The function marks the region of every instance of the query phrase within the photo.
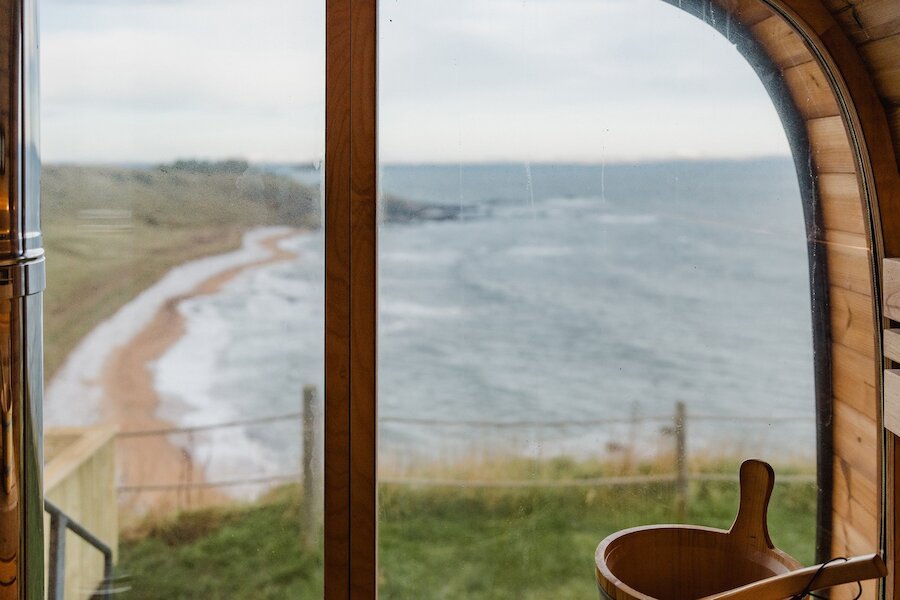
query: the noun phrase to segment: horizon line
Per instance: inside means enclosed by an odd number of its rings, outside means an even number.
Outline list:
[[[609,160],[544,160],[530,161],[514,159],[455,161],[430,160],[426,161],[382,161],[379,166],[396,167],[441,167],[464,166],[528,166],[555,165],[578,166],[627,166],[696,163],[727,163],[758,162],[776,160],[792,160],[791,154],[770,154],[765,155],[742,157],[725,156],[715,157],[685,157]],[[181,161],[213,164],[231,161],[246,162],[250,166],[263,165],[322,168],[316,165],[322,163],[318,160],[253,160],[237,157],[215,158],[188,158],[180,157],[163,161],[155,160],[126,160],[116,161],[94,160],[44,160],[43,165],[48,167],[59,166],[123,167],[139,168],[169,166]]]

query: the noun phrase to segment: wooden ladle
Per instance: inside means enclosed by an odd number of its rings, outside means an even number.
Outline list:
[[[887,574],[885,563],[878,553],[854,557],[840,562],[831,562],[793,571],[768,578],[731,590],[707,597],[701,600],[758,600],[769,599],[778,600],[795,596],[805,591],[812,592],[842,584],[883,577]]]
[[[740,505],[736,519],[729,530],[683,525],[661,525],[632,528],[610,535],[601,542],[595,554],[596,576],[600,597],[609,600],[694,600],[701,599],[732,600],[731,594],[751,588],[750,594],[732,597],[762,600],[790,597],[791,591],[779,596],[783,589],[796,589],[795,593],[801,592],[810,581],[818,567],[803,569],[798,561],[774,546],[767,530],[767,510],[774,484],[774,470],[766,462],[748,459],[740,467]],[[837,585],[828,581],[845,582],[880,576],[877,561],[870,556],[825,566],[817,579],[817,584]],[[766,590],[771,585],[772,596]]]

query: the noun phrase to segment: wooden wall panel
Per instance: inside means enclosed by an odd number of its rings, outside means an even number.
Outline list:
[[[900,321],[900,259],[886,259],[883,264],[883,298],[882,296],[884,316],[895,321]]]
[[[780,68],[785,69],[813,60],[812,56],[803,41],[780,16],[774,15],[751,27],[751,32],[764,48],[769,56]]]
[[[850,145],[842,118],[838,116],[807,120],[807,128],[812,148],[813,160],[819,173],[840,173],[855,174],[857,170],[854,154]]]
[[[870,481],[875,482],[880,480],[881,476],[880,466],[871,458],[879,455],[880,435],[876,424],[868,416],[857,410],[847,403],[836,399],[834,405],[835,420],[834,427],[834,443],[836,452],[850,464],[860,473]]]
[[[851,349],[863,356],[871,362],[876,356],[876,348],[872,338],[874,319],[871,296],[832,286],[829,291],[829,298],[831,306],[831,324],[832,340],[836,343]]]
[[[862,589],[861,596],[857,584],[848,584],[837,587],[831,590],[829,598],[832,600],[855,600],[859,598],[878,598],[878,581],[866,581],[861,583]]]
[[[867,251],[851,246],[836,244],[829,244],[826,260],[829,271],[829,281],[832,286],[840,287],[871,297],[872,282],[870,273],[871,265],[871,256]]]
[[[862,531],[873,531],[879,528],[880,515],[873,513],[870,506],[853,496],[846,487],[847,483],[845,479],[841,478],[840,483],[836,477],[835,483],[834,504],[834,512],[840,516],[841,520],[847,521]],[[872,482],[868,482],[870,489],[874,489]]]
[[[836,546],[841,551],[838,555],[847,557],[857,555],[867,554],[878,550],[877,546],[872,546],[866,533],[860,530],[852,524],[840,518],[840,515],[835,514],[836,519],[840,524],[835,527],[834,535]]]
[[[823,238],[823,243],[827,245],[829,249],[841,249],[850,252],[854,252],[865,257],[868,263],[870,276],[872,267],[871,260],[871,254],[866,236],[861,234],[837,230],[826,230]],[[869,277],[869,282],[871,285],[871,277]],[[871,297],[872,294],[866,294]]]
[[[878,484],[857,471],[846,460],[837,460],[834,467],[834,482],[835,506],[842,504],[851,504],[856,507],[874,517],[880,516],[880,510],[878,510],[879,496],[879,488]],[[866,521],[862,518],[858,523],[862,524]]]
[[[884,331],[884,356],[890,360],[896,362],[900,362],[900,329],[890,329]]]
[[[836,99],[830,92],[830,85],[820,65],[813,61],[808,61],[784,70],[783,75],[788,86],[792,91],[796,101],[796,105],[802,117],[807,120],[826,117],[838,117],[841,113]]]
[[[865,211],[857,177],[855,173],[823,173],[817,176],[817,185],[824,226],[827,230],[838,231],[845,231],[862,235],[867,235],[867,229],[864,217]]]
[[[871,359],[867,359],[840,345],[834,345],[832,352],[834,363],[834,391],[835,397],[849,405],[872,420],[873,425],[877,421],[879,409],[879,397],[878,388],[866,379],[859,370],[860,366],[868,360],[866,372],[871,370]]]
[[[752,31],[777,65],[783,69],[784,80],[805,123],[816,180],[819,212],[824,229],[818,241],[824,249],[829,285],[833,410],[834,475],[832,502],[832,555],[845,555],[870,552],[879,548],[882,507],[881,482],[880,374],[879,318],[874,291],[874,255],[868,219],[868,202],[862,192],[867,165],[859,163],[848,123],[856,124],[855,115],[838,102],[836,94],[846,89],[841,85],[873,85],[857,73],[833,86],[831,77],[826,75],[825,67],[833,68],[835,63],[828,60],[820,64],[801,36],[777,16],[756,23]],[[818,0],[771,0],[801,24],[801,30],[811,44],[834,47],[836,52],[856,51],[854,45],[841,36],[840,26]],[[868,35],[892,19],[878,0],[856,0],[854,4],[868,4],[869,13],[854,33],[858,36]],[[835,12],[853,10],[847,0],[825,0]],[[855,597],[855,585],[836,590],[832,598]],[[878,584],[872,581],[865,586],[864,598],[876,598]],[[799,13],[810,20],[804,22]]]
[[[885,370],[884,379],[884,426],[896,435],[900,435],[900,370],[894,369]]]

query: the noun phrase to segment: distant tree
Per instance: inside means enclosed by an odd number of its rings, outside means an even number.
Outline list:
[[[208,174],[217,173],[227,173],[240,174],[245,172],[249,167],[249,163],[245,160],[236,158],[219,161],[208,161],[192,159],[180,159],[175,161],[169,165],[160,165],[162,170],[170,169],[180,171]]]

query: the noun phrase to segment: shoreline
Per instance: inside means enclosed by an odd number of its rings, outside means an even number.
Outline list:
[[[296,254],[280,247],[281,240],[298,235],[302,231],[280,227],[256,229],[246,233],[242,247],[232,252],[196,260],[174,268],[160,280],[95,328],[72,352],[48,388],[44,409],[52,415],[44,425],[84,425],[100,423],[112,424],[122,432],[178,426],[158,416],[162,400],[154,385],[153,364],[186,333],[186,322],[178,307],[185,300],[218,292],[225,284],[247,270],[294,258]],[[119,439],[117,446],[117,485],[202,484],[205,480],[203,469],[195,464],[188,452],[169,440],[168,435]],[[188,490],[133,492],[120,500],[120,505],[134,515],[186,505],[227,500],[228,496],[214,489],[200,488]],[[58,410],[66,397],[87,398],[87,405],[75,415]],[[64,414],[68,422],[59,422]]]

